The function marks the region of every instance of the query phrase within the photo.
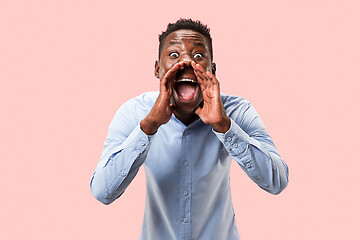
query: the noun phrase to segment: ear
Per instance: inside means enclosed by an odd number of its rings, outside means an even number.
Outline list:
[[[212,64],[212,73],[215,77],[216,75],[216,64],[214,61]]]
[[[159,62],[157,59],[155,62],[154,70],[154,74],[156,78],[159,78]]]

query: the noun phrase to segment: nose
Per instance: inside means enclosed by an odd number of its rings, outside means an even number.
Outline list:
[[[193,60],[193,59],[190,54],[182,54],[179,59],[179,62],[186,62],[188,66],[189,63],[190,65],[191,63]]]

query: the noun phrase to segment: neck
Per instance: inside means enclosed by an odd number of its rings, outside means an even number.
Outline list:
[[[187,126],[189,125],[197,119],[198,119],[198,115],[197,115],[194,113],[187,114],[181,113],[177,113],[179,112],[175,111],[174,114],[178,120],[180,120],[183,124]]]

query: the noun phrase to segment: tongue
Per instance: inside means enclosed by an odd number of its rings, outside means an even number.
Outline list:
[[[194,85],[190,83],[182,83],[178,85],[177,92],[179,96],[179,97],[185,100],[191,100],[193,97],[195,93],[196,89]]]

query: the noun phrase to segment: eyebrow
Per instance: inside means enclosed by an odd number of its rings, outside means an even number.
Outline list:
[[[201,42],[195,42],[194,45],[199,46],[203,46],[201,47],[206,48],[204,44]]]
[[[180,42],[173,41],[169,42],[169,45],[179,45],[182,43]],[[204,44],[201,42],[195,42],[194,45],[197,46],[203,46],[201,47],[206,48]]]
[[[180,45],[182,43],[180,42],[171,41],[169,44],[170,45]]]

